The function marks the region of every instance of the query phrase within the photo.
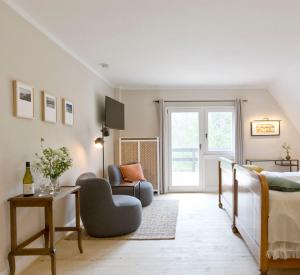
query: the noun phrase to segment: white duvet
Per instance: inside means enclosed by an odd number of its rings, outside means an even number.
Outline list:
[[[268,255],[270,258],[277,259],[300,258],[300,192],[282,192],[269,190],[269,217],[268,226],[269,230],[268,235],[269,246]],[[261,174],[265,174],[287,178],[296,181],[300,183],[300,172],[286,172],[282,173],[272,172],[264,172]]]

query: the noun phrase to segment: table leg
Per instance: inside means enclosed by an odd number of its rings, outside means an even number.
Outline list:
[[[78,248],[81,254],[82,253],[83,253],[82,243],[81,234],[80,217],[80,194],[79,190],[75,193],[75,197],[76,213],[76,228],[77,230]]]
[[[9,266],[10,268],[10,273],[8,274],[12,275],[15,275],[15,257],[13,253],[14,252],[10,252],[8,255]]]
[[[46,207],[47,215],[47,222],[49,226],[50,245],[49,252],[50,252],[51,262],[51,269],[52,275],[56,275],[56,258],[54,244],[54,234],[53,215],[53,209],[52,202]]]
[[[8,259],[10,268],[10,275],[15,275],[15,258],[14,253],[16,249],[17,245],[17,230],[16,211],[16,207],[11,201],[10,204],[10,217],[11,235],[11,251],[8,255]]]
[[[48,221],[49,219],[48,214],[47,207],[44,207],[45,224],[44,240],[45,244],[45,248],[49,248],[49,225]]]

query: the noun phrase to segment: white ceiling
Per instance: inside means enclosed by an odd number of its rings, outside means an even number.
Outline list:
[[[286,69],[299,63],[300,35],[300,0],[166,0],[4,0],[15,4],[18,9],[27,14],[59,41],[97,71],[116,87],[134,88],[145,87],[219,87],[230,86],[251,87],[256,86],[265,87],[278,78]],[[109,69],[103,69],[98,63],[109,63]]]

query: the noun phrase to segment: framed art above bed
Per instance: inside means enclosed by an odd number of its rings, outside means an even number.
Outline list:
[[[280,120],[255,120],[251,122],[251,136],[279,136],[280,134]]]

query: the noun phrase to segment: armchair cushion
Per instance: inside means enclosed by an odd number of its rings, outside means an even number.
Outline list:
[[[140,180],[144,181],[146,180],[144,176],[142,168],[140,163],[134,163],[136,164],[131,164],[121,165],[120,168],[121,173],[123,177],[124,181],[136,181]]]

